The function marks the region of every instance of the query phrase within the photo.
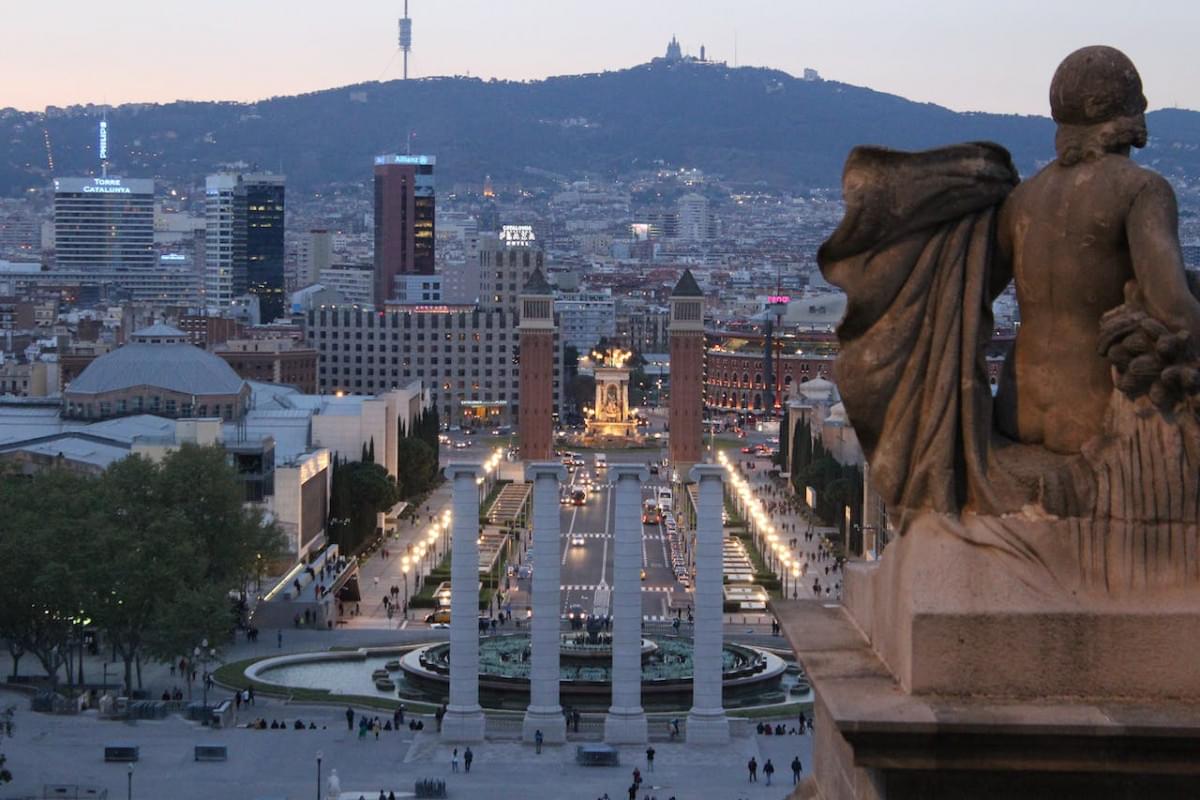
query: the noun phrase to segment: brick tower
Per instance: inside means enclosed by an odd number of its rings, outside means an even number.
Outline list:
[[[554,340],[553,291],[540,269],[535,269],[522,291],[520,298],[520,320],[518,325],[520,348],[519,379],[519,430],[521,457],[525,462],[546,461],[552,457],[553,443],[553,386],[555,351]]]
[[[704,352],[703,294],[690,271],[686,269],[670,295],[671,311],[669,327],[670,349],[670,380],[671,384],[669,414],[670,436],[670,454],[673,470],[685,481],[691,466],[702,461],[702,431]]]

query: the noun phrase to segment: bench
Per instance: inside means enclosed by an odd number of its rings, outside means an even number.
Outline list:
[[[619,766],[619,752],[612,746],[601,744],[589,744],[585,745],[578,745],[576,749],[576,763],[583,766]]]
[[[105,746],[104,751],[104,758],[105,762],[135,762],[139,760],[139,748],[136,746],[123,745],[121,746]]]
[[[194,760],[198,762],[214,762],[227,760],[227,746],[223,745],[194,745]]]

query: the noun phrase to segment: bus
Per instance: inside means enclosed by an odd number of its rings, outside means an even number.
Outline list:
[[[607,465],[606,454],[602,453],[596,453],[594,457],[594,467],[597,472],[601,470],[606,469]]]
[[[651,524],[656,525],[661,522],[661,513],[655,500],[651,499],[646,499],[643,504],[642,521],[643,524]]]

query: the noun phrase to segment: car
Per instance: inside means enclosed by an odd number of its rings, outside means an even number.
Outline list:
[[[491,434],[493,436],[500,436],[502,431],[498,428],[494,428],[496,429],[492,429]]]
[[[645,568],[640,569],[640,578],[642,581],[646,580],[647,574]]]
[[[587,498],[587,494],[585,490],[581,488],[576,488],[571,493],[571,501],[574,505],[579,506],[585,505]]]
[[[755,452],[754,448],[750,446],[744,446],[739,449],[742,454],[751,454]]]
[[[464,440],[461,440],[454,443],[454,449],[465,449],[469,447],[470,443]]]
[[[571,546],[575,547],[584,546],[586,543],[585,538],[582,534],[576,533],[571,536],[570,541]]]
[[[569,606],[566,617],[570,623],[571,628],[577,630],[582,628],[587,619],[588,615],[584,610],[582,606],[578,604],[573,604]]]
[[[658,463],[652,463],[649,467],[649,474],[654,475],[658,475],[660,470]]]
[[[572,501],[571,497],[569,492],[563,491],[560,495],[560,504],[565,505],[570,505]]]
[[[425,616],[425,622],[432,625],[447,625],[450,621],[450,613],[449,609],[440,609]]]

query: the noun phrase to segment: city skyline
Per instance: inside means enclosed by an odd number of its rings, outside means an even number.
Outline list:
[[[897,15],[881,0],[838,7],[785,7],[761,0],[738,4],[736,20],[724,5],[708,0],[662,2],[649,6],[618,0],[602,6],[523,0],[502,4],[463,0],[434,3],[412,0],[408,13],[414,22],[410,76],[465,75],[520,81],[625,68],[661,55],[673,35],[692,56],[704,45],[709,59],[780,69],[796,75],[811,67],[827,78],[962,110],[1046,115],[1047,77],[1064,55],[1080,46],[1102,42],[1122,48],[1139,64],[1151,107],[1200,108],[1200,65],[1190,58],[1189,32],[1200,22],[1200,11],[1181,0],[1164,1],[1132,17],[1126,4],[1108,0],[1090,3],[1085,17],[1075,8],[1018,0],[999,8],[980,8],[936,0]],[[230,0],[214,0],[199,17],[174,6],[166,11],[144,0],[130,0],[117,9],[74,3],[69,14],[42,5],[9,10],[10,30],[42,33],[14,38],[0,55],[0,69],[27,77],[0,90],[0,106],[39,111],[48,106],[198,100],[251,101],[401,76],[396,24],[404,4],[383,0],[355,3],[352,14],[317,0],[289,4],[297,13],[280,14],[274,2],[234,7]],[[238,16],[240,36],[227,35],[230,13]],[[1022,61],[1011,57],[1018,40]]]

